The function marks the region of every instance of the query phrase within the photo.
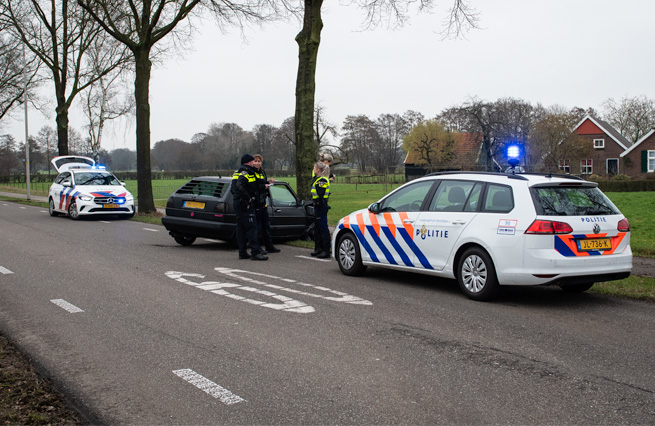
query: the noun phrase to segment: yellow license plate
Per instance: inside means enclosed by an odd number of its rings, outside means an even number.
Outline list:
[[[117,204],[105,204],[104,203],[103,208],[118,208],[121,206]]]
[[[198,209],[203,209],[205,208],[205,204],[204,202],[186,201],[184,203],[184,207]]]
[[[598,239],[583,239],[579,240],[579,249],[582,251],[611,250],[611,243],[609,238],[600,238]]]

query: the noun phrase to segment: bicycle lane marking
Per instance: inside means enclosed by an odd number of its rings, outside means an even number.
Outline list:
[[[206,277],[202,274],[171,271],[167,271],[165,275],[179,282],[196,287],[209,292],[247,303],[276,310],[298,313],[310,313],[316,311],[313,307],[294,299],[268,291],[233,283],[212,281],[195,282],[188,279],[186,277],[198,278],[202,279]],[[244,297],[228,292],[225,288],[244,291],[271,298],[283,303],[267,303],[263,301]]]
[[[351,295],[324,287],[301,282],[295,280],[262,273],[222,267],[218,267],[214,269],[220,273],[228,276],[232,278],[251,283],[260,285],[277,290],[293,293],[316,298],[320,298],[332,301],[360,305],[372,305],[373,303],[367,300]],[[246,275],[271,279],[297,285],[303,287],[324,292],[330,294],[337,296],[328,296],[295,289],[288,288],[278,285],[272,284],[253,278],[246,277]]]

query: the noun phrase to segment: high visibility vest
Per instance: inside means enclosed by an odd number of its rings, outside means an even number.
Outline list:
[[[254,183],[257,178],[257,174],[243,173],[238,170],[236,170],[233,175],[232,178],[234,180],[238,180],[238,179],[241,175],[245,176],[249,183]]]
[[[316,188],[317,184],[321,188],[325,189],[322,199],[328,199],[330,194],[330,180],[326,177],[319,177],[313,182],[311,189],[312,199],[318,199],[319,197]]]

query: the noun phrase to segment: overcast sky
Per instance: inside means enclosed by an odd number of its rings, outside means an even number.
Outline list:
[[[316,101],[324,107],[328,121],[340,126],[346,116],[364,114],[373,119],[384,113],[403,113],[411,108],[431,118],[446,108],[460,104],[473,97],[492,102],[503,97],[518,98],[536,104],[600,109],[605,99],[639,96],[655,97],[655,24],[655,2],[640,0],[552,0],[543,1],[509,0],[469,0],[480,14],[480,29],[469,32],[464,39],[443,41],[440,34],[445,13],[452,0],[441,0],[431,15],[414,15],[405,27],[395,30],[385,29],[359,31],[365,15],[360,9],[340,5],[338,0],[325,0],[323,8],[324,25],[318,58]],[[297,21],[247,30],[248,41],[244,43],[239,33],[221,34],[209,20],[194,40],[194,50],[181,57],[169,58],[164,65],[153,69],[150,91],[152,145],[161,140],[176,138],[189,142],[194,134],[206,131],[212,123],[234,122],[249,131],[257,124],[279,125],[294,114],[298,48],[294,39],[301,26]],[[104,136],[103,149],[135,148],[135,122],[124,120],[113,124]],[[17,114],[18,119],[4,124],[0,132],[12,134],[21,142],[25,134],[22,114]],[[32,110],[29,117],[30,134],[35,135],[44,123],[54,127],[54,115],[49,119]],[[71,115],[71,126],[82,132],[83,120],[78,112]]]

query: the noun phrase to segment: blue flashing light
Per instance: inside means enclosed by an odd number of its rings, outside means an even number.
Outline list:
[[[510,159],[514,159],[512,158],[518,159],[520,156],[520,149],[518,145],[511,145],[507,147],[507,157]]]

